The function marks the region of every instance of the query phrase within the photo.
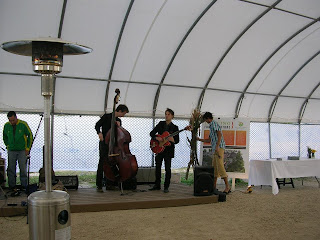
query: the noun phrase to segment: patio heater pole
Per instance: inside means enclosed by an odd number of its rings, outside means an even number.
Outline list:
[[[44,134],[45,156],[45,180],[46,192],[51,192],[52,190],[52,159],[50,147],[51,135],[50,123],[51,113],[51,104],[52,89],[53,83],[55,76],[54,74],[42,74],[41,76],[42,94],[44,98]]]
[[[35,192],[29,195],[28,200],[28,216],[30,220],[29,225],[29,239],[44,239],[48,240],[61,239],[71,239],[71,222],[69,194],[63,191],[52,190],[52,166],[50,137],[51,133],[50,128],[51,97],[53,94],[55,75],[61,72],[63,64],[63,55],[76,55],[90,53],[93,49],[73,43],[54,38],[39,38],[39,39],[5,42],[0,46],[5,50],[15,54],[27,56],[32,56],[33,71],[41,74],[41,93],[44,98],[44,129],[45,157],[44,161],[45,175],[45,182],[46,190]]]

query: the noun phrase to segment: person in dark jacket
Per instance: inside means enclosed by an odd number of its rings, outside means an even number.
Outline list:
[[[33,136],[31,131],[27,123],[19,119],[14,111],[10,111],[7,115],[9,121],[4,125],[3,134],[3,140],[6,147],[8,151],[8,167],[7,172],[9,188],[13,190],[16,188],[16,165],[18,161],[20,172],[20,180],[22,188],[26,189],[27,185],[27,156],[29,155],[31,146],[32,146]]]
[[[175,148],[175,144],[179,143],[179,134],[176,135],[168,139],[171,144],[164,149],[164,151],[156,155],[155,159],[156,167],[156,174],[155,172],[156,178],[155,184],[150,190],[162,190],[160,185],[161,181],[161,170],[162,162],[164,159],[165,167],[165,173],[164,192],[167,193],[169,192],[169,188],[171,176],[171,162],[174,157]],[[174,117],[174,111],[168,108],[165,112],[165,121],[160,121],[156,126],[150,133],[151,138],[160,142],[165,140],[161,137],[155,135],[162,135],[166,131],[171,134],[175,132],[179,131],[178,127],[171,122]]]
[[[103,192],[102,187],[103,173],[103,169],[104,159],[107,155],[108,153],[109,147],[105,142],[105,138],[109,130],[111,129],[112,113],[107,113],[109,114],[104,114],[96,124],[95,129],[99,137],[100,142],[99,143],[99,161],[97,171],[96,181],[97,191],[99,192]],[[129,111],[128,107],[125,105],[121,104],[116,108],[115,115],[116,119],[116,123],[120,126],[121,126],[121,121],[120,117],[122,117],[126,115]]]

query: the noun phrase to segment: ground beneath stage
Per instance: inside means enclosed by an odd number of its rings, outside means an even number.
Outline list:
[[[265,240],[276,239],[301,239],[316,240],[320,239],[319,217],[320,213],[319,203],[320,195],[320,189],[315,179],[304,180],[304,185],[299,181],[294,179],[296,189],[288,185],[281,188],[278,195],[273,195],[269,186],[255,186],[251,194],[245,194],[246,187],[238,188],[227,196],[227,201],[211,204],[200,204],[187,206],[144,209],[75,213],[71,214],[72,239],[181,239],[194,239],[198,240],[223,239],[260,239]],[[0,217],[0,227],[1,239],[27,239],[29,227],[26,223],[26,217],[20,216],[16,217]],[[153,193],[167,198],[175,194],[173,188],[167,196],[163,192]],[[142,195],[145,192],[138,192],[131,197]]]

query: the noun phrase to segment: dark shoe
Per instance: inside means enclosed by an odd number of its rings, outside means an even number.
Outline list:
[[[97,192],[102,193],[103,193],[103,192],[102,188],[98,187],[97,188]]]
[[[164,193],[168,193],[169,192],[168,188],[164,188]]]
[[[231,193],[231,189],[230,187],[228,191],[223,191],[223,193],[227,194]]]
[[[155,185],[154,187],[153,185],[153,187],[149,189],[149,191],[160,190],[162,189],[160,187]]]

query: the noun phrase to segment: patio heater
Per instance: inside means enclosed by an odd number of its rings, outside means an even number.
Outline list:
[[[63,191],[52,190],[52,163],[50,147],[51,134],[50,127],[51,96],[53,94],[55,75],[62,71],[63,61],[63,55],[76,55],[90,53],[92,49],[75,43],[69,42],[56,38],[40,38],[36,39],[5,42],[1,46],[4,50],[16,54],[26,56],[32,56],[32,63],[34,72],[41,74],[41,93],[44,98],[44,122],[45,166],[45,182],[46,190],[32,193],[28,198],[29,235],[29,239],[71,239],[71,222],[69,194]]]

